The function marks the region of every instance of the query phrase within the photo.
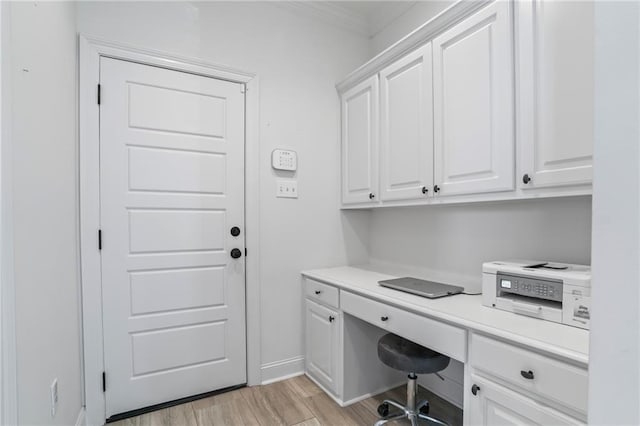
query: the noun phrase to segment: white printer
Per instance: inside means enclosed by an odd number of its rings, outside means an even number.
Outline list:
[[[590,320],[591,266],[520,260],[487,262],[483,264],[483,286],[482,290],[483,305],[515,313],[582,328],[588,329]]]

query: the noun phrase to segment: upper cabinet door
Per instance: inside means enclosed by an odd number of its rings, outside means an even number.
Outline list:
[[[380,72],[381,105],[380,110],[381,129],[380,144],[380,192],[381,200],[423,199],[431,195],[433,182],[433,135],[432,50],[431,43],[428,44],[397,61]]]
[[[537,1],[517,1],[517,21],[518,40],[517,51],[519,102],[518,125],[519,144],[521,151],[519,162],[519,181],[522,188],[530,188],[592,183],[592,173],[594,100],[594,2]]]
[[[433,42],[434,56],[434,158],[435,184],[441,195],[465,194],[512,190],[514,186],[514,136],[513,43],[511,2],[498,1],[489,5],[436,38]]]
[[[369,203],[377,202],[378,170],[377,140],[378,136],[378,77],[374,76],[342,94],[341,107],[342,113],[342,204]]]

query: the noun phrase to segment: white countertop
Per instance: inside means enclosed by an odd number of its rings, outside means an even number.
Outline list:
[[[333,285],[341,289],[362,295],[370,298],[472,330],[505,339],[523,345],[584,365],[588,364],[589,331],[578,328],[528,317],[483,306],[480,295],[467,295],[463,294],[436,299],[429,299],[379,286],[378,281],[399,277],[372,270],[367,265],[356,267],[340,267],[302,271],[303,276]]]

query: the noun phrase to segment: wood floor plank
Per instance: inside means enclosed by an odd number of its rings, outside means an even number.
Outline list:
[[[112,423],[111,425],[118,426],[173,426],[177,425],[186,426],[197,426],[197,422],[191,403],[186,403],[180,405],[160,410]]]
[[[243,388],[239,391],[245,399],[247,403],[251,405],[254,412],[258,414],[258,421],[263,426],[281,425],[286,426],[291,426],[310,419],[314,417],[311,412],[298,396],[296,396],[284,382],[278,382],[265,386],[259,386]]]
[[[245,399],[241,397],[230,399],[226,402],[218,403],[211,405],[201,405],[199,409],[194,406],[195,415],[198,426],[212,426],[223,425],[246,426],[259,426],[260,424],[252,408],[246,403]]]
[[[303,399],[304,402],[309,408],[321,425],[328,425],[355,426],[360,424],[357,420],[348,415],[339,405],[323,392]]]
[[[297,424],[293,426],[322,426],[316,418],[312,418],[310,419],[305,421]]]
[[[323,392],[321,388],[305,375],[300,375],[284,381],[284,382],[296,396],[304,398],[316,395]]]

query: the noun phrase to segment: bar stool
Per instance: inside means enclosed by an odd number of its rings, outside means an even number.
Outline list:
[[[422,401],[416,405],[417,387],[417,374],[436,374],[446,368],[450,362],[450,358],[446,356],[396,335],[391,333],[381,336],[378,342],[378,357],[383,363],[392,368],[409,373],[407,388],[407,404],[403,405],[395,400],[385,400],[378,408],[378,414],[382,417],[374,426],[379,426],[391,421],[407,417],[413,426],[418,425],[418,419],[422,419],[443,425],[447,425],[444,421],[428,416],[429,404],[427,400]],[[402,411],[395,414],[389,414],[389,405],[396,407]]]

